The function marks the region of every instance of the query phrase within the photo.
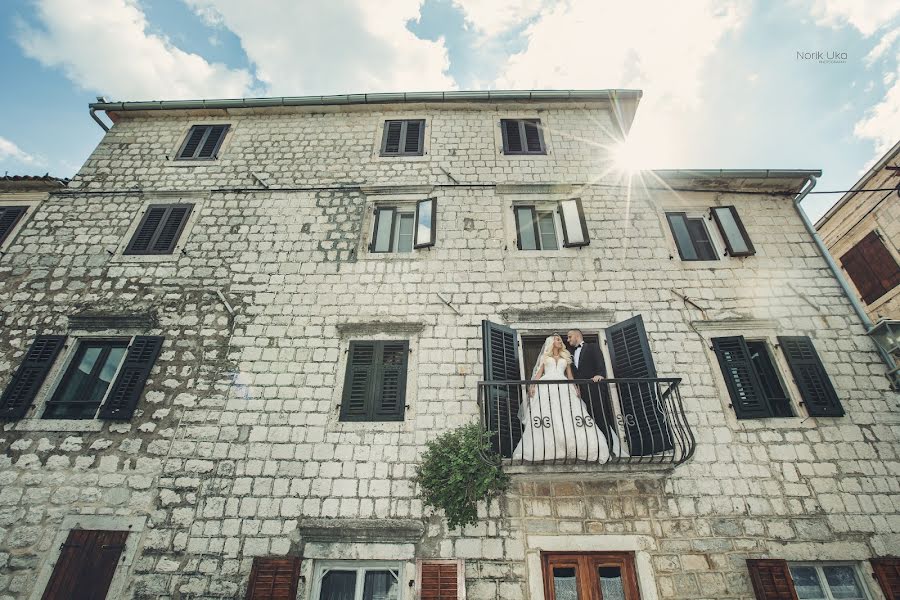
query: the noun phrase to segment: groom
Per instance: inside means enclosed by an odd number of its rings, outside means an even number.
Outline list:
[[[567,334],[567,342],[572,350],[573,360],[573,374],[575,379],[591,379],[594,383],[580,385],[581,398],[589,407],[600,430],[606,435],[610,451],[613,456],[618,456],[620,452],[619,443],[608,389],[600,384],[605,375],[605,369],[602,352],[598,343],[585,343],[582,331],[578,329],[570,329]]]

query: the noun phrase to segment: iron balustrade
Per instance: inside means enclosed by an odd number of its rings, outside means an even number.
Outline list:
[[[596,383],[591,380],[531,380],[483,381],[478,383],[478,397],[482,426],[490,432],[493,450],[504,459],[504,464],[521,465],[613,464],[651,463],[677,465],[689,459],[694,452],[695,440],[685,415],[679,389],[681,378],[631,379],[609,378]]]

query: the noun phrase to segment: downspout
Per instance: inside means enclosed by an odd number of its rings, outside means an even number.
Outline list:
[[[109,132],[109,128],[96,114],[96,108],[90,108],[90,115],[95,122],[97,122],[105,132]]]
[[[825,260],[832,273],[837,280],[855,312],[861,321],[867,333],[872,329],[873,323],[866,312],[835,261],[800,205],[801,201],[812,191],[818,181],[814,175],[809,175],[808,184],[794,200],[794,206],[806,229],[815,243],[821,255]],[[897,368],[892,357],[879,346],[875,344],[877,350],[888,371],[888,378],[894,391],[898,390],[898,382],[889,374]]]

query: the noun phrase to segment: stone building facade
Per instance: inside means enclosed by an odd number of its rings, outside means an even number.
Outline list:
[[[900,548],[900,414],[874,347],[791,204],[812,172],[658,172],[629,176],[612,169],[610,150],[629,125],[640,94],[622,92],[423,95],[95,105],[116,122],[67,188],[39,201],[9,235],[0,263],[0,389],[20,386],[0,399],[0,598],[67,598],[62,571],[108,585],[107,598],[163,599],[242,598],[252,584],[254,598],[362,597],[435,598],[432,582],[472,599],[542,599],[576,584],[603,586],[607,599],[788,598],[791,586],[809,593],[814,582],[870,600],[890,598],[890,586]],[[494,325],[516,331],[516,353],[531,339],[576,327],[597,337],[612,378],[626,371],[605,340],[617,326],[639,316],[656,377],[674,380],[691,452],[656,465],[651,452],[592,464],[508,466],[513,481],[507,496],[482,508],[479,523],[453,531],[418,499],[414,473],[426,443],[449,429],[483,420],[477,388],[487,378],[483,333]],[[403,367],[395,404],[350,410],[354,380],[346,372],[365,348]],[[761,375],[747,376],[722,348],[725,339],[759,344],[784,395],[778,415],[761,393]],[[100,394],[89,407],[64,396],[79,376]],[[808,339],[814,362],[792,362],[786,345]],[[272,578],[288,582],[282,596],[261,590]],[[577,197],[584,219],[556,208]],[[627,413],[622,442],[634,451]],[[533,206],[534,230],[520,218]],[[39,374],[22,384],[28,364]],[[517,354],[521,379],[531,372]],[[433,217],[420,233],[423,210]],[[43,339],[44,357],[30,351]]]

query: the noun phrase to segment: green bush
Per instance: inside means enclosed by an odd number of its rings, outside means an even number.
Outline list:
[[[484,431],[475,423],[447,432],[428,444],[418,468],[417,480],[421,490],[420,497],[425,505],[444,510],[450,529],[477,523],[477,503],[482,500],[489,501],[503,493],[508,488],[509,478],[502,470],[499,456],[491,448],[489,433]]]

